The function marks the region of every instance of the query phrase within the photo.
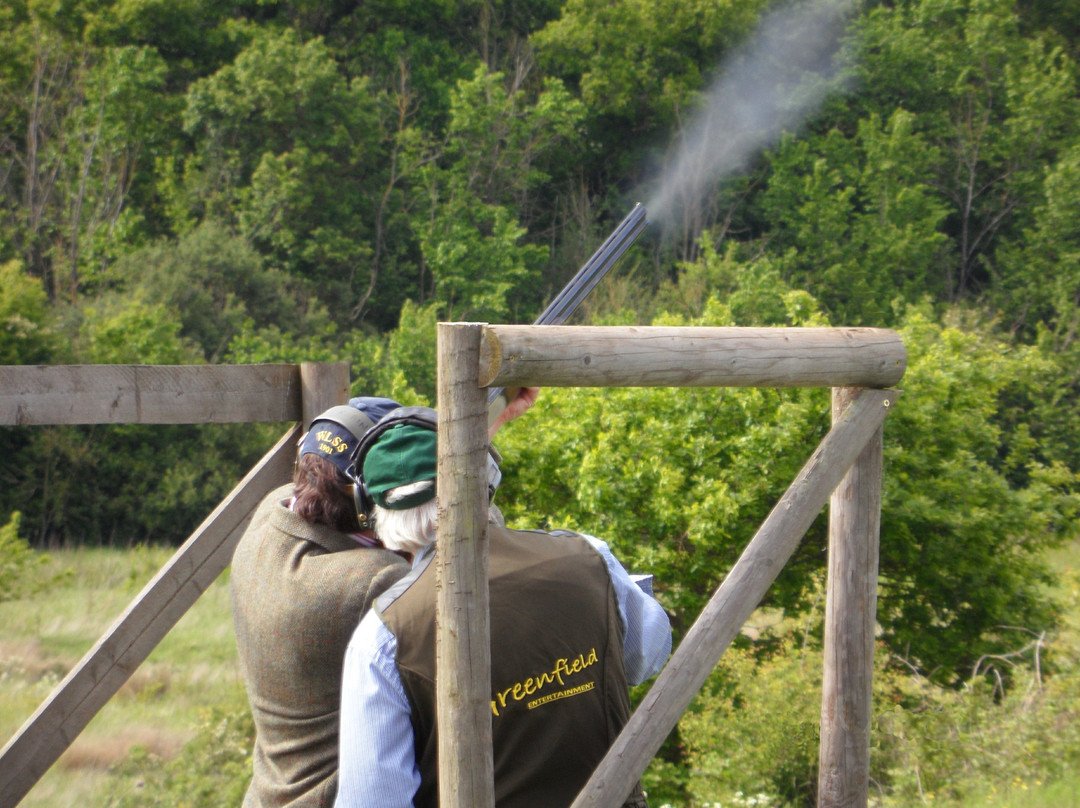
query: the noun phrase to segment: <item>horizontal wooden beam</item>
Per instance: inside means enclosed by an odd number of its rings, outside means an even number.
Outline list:
[[[302,415],[302,388],[299,364],[261,364],[257,365],[210,365],[172,366],[124,365],[0,366],[0,425],[237,423],[301,421]]]
[[[290,479],[300,428],[298,424],[288,431],[201,525],[60,684],[0,752],[0,806],[15,806],[116,692],[193,603],[230,563],[235,546],[254,509],[268,492]]]
[[[606,387],[610,386],[779,387],[889,387],[898,383],[906,371],[906,350],[900,336],[891,330],[872,328],[621,327],[488,325],[483,329],[478,382],[482,387],[559,386]]]

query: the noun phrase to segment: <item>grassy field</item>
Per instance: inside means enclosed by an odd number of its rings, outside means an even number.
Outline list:
[[[117,780],[108,773],[111,766],[123,760],[136,745],[165,759],[173,757],[191,737],[207,707],[245,704],[232,631],[226,574],[213,584],[20,804],[29,808],[56,808],[75,805],[102,806],[117,798]],[[8,740],[112,623],[172,554],[167,548],[127,550],[85,549],[52,553],[49,572],[67,573],[60,583],[25,599],[0,603],[0,739]]]
[[[128,765],[124,774],[114,767],[130,761],[133,750],[146,771],[174,758],[201,730],[205,748],[207,719],[213,709],[236,715],[247,705],[237,668],[226,573],[213,585],[20,804],[26,808],[93,807],[156,805],[162,780],[146,773],[146,793],[139,792],[144,779]],[[7,741],[169,558],[171,550],[138,548],[131,550],[80,549],[53,553],[43,577],[62,576],[59,581],[27,598],[0,603],[0,740]],[[1008,719],[1022,722],[1012,725],[1016,744],[1039,744],[1039,754],[1071,760],[1080,758],[1080,750],[1055,744],[1055,737],[1074,737],[1075,707],[1064,718],[1022,707],[998,721],[975,721],[972,727],[990,727],[999,737],[980,738],[978,728],[958,743],[947,742],[953,755],[961,747],[977,747],[1002,761],[1000,767],[980,765],[978,771],[991,772],[959,801],[921,788],[905,799],[889,798],[872,804],[893,807],[932,805],[960,808],[1080,808],[1080,773],[1042,779],[1039,766],[1026,768],[1030,776],[1017,777],[1007,758],[1027,751],[1010,746]],[[1056,683],[1058,691],[1075,692],[1080,683],[1080,543],[1054,553],[1052,563],[1066,574],[1062,591],[1055,593],[1069,607],[1065,622],[1048,647],[1068,675]],[[937,703],[956,724],[938,724],[951,734],[967,720],[963,703],[945,699]],[[1037,731],[1029,734],[1016,730],[1026,722],[1042,722]],[[1054,721],[1070,721],[1055,729]],[[744,804],[725,800],[724,806]]]

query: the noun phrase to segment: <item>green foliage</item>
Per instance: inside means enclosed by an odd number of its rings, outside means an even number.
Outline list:
[[[932,148],[942,150],[924,175],[950,213],[942,231],[951,238],[954,258],[943,264],[946,297],[969,296],[994,283],[993,255],[998,245],[1028,221],[1030,206],[1037,198],[1043,167],[1074,135],[1070,122],[1075,119],[1076,89],[1075,67],[1068,55],[1037,32],[1024,31],[1013,0],[925,0],[915,3],[876,7],[857,22],[856,68],[863,89],[855,103],[859,108],[902,109],[914,115],[916,130]]]
[[[39,281],[28,276],[17,261],[9,261],[0,265],[0,365],[46,364],[58,346],[58,337],[50,328],[48,323],[49,313],[47,297]]]
[[[692,805],[724,804],[771,806],[812,806],[816,804],[822,664],[820,652],[801,646],[801,639],[792,632],[779,641],[777,654],[761,662],[750,651],[729,648],[678,725],[685,744],[687,770],[691,772],[686,788]],[[743,802],[744,795],[756,795],[754,803]]]
[[[247,709],[234,706],[230,709],[219,707],[205,709],[200,723],[195,729],[195,738],[173,759],[165,761],[143,748],[136,748],[113,772],[119,780],[117,794],[106,804],[111,808],[213,808],[223,805],[241,805],[250,779],[254,725]]]
[[[984,804],[987,799],[1003,799],[1008,787],[1039,785],[1070,778],[1080,761],[1080,700],[1077,696],[1078,661],[1075,626],[1078,584],[1075,568],[1066,573],[1067,602],[1062,604],[1073,624],[1069,630],[1048,635],[1013,632],[1011,651],[985,661],[990,664],[958,689],[940,689],[903,668],[878,669],[875,685],[875,749],[887,770],[883,775],[891,796],[886,805],[907,805],[932,793],[939,804]],[[1056,670],[1047,677],[1044,660],[1056,659]],[[1009,668],[1012,686],[1006,686],[1000,672]]]
[[[419,243],[425,272],[430,272],[432,292],[447,319],[506,320],[519,306],[510,296],[536,274],[549,254],[546,246],[521,242],[528,231],[516,221],[514,210],[531,217],[537,191],[556,172],[562,174],[579,147],[577,126],[583,114],[582,106],[556,81],[547,81],[533,99],[522,89],[507,90],[505,76],[478,68],[471,80],[459,82],[453,100],[445,153],[419,171],[411,226]]]
[[[1068,350],[1075,345],[1080,324],[1080,226],[1075,215],[1076,201],[1080,196],[1080,143],[1072,147],[1047,169],[1042,190],[1043,197],[1033,211],[1034,225],[1026,231],[1024,239],[1003,248],[1000,253],[1001,279],[995,299],[1014,329],[1029,330],[1033,324],[1042,324],[1052,339],[1051,346],[1058,351]]]
[[[903,396],[886,425],[879,615],[889,647],[927,674],[944,681],[969,674],[977,658],[999,650],[1013,639],[1000,626],[1018,626],[1039,632],[1051,624],[1054,613],[1039,588],[1050,576],[1041,559],[1041,551],[1075,535],[1077,476],[1059,463],[1042,464],[1032,455],[1026,430],[1009,431],[994,419],[1002,398],[1018,391],[1033,399],[1040,395],[1040,373],[1050,361],[1034,349],[1012,348],[970,331],[937,325],[920,309],[908,311],[901,332],[909,353]],[[1023,475],[1011,474],[1021,457]]]
[[[894,299],[913,302],[926,293],[941,294],[940,265],[947,257],[948,243],[940,230],[947,211],[927,182],[927,174],[937,155],[913,129],[913,117],[899,109],[885,125],[874,116],[859,123],[858,137],[848,138],[836,130],[812,141],[789,141],[773,159],[774,177],[761,203],[779,238],[774,251],[784,250],[777,263],[784,277],[796,286],[812,289],[834,321],[845,324],[892,324]]]
[[[181,336],[181,324],[178,311],[164,302],[151,303],[138,298],[132,300],[106,296],[97,305],[85,307],[75,343],[81,362],[92,364],[177,364],[198,363],[197,348]]]
[[[124,288],[150,303],[166,307],[180,322],[180,337],[198,346],[205,361],[213,363],[225,358],[231,340],[242,333],[249,335],[270,327],[296,333],[315,326],[313,315],[305,324],[304,311],[305,297],[294,291],[296,287],[283,273],[265,268],[263,258],[246,242],[215,222],[206,221],[174,241],[159,243],[130,254],[118,263],[112,274]]]
[[[336,68],[332,56],[321,41],[302,42],[294,30],[275,31],[249,28],[250,41],[234,61],[212,76],[194,83],[188,92],[183,126],[197,143],[197,156],[184,167],[183,194],[197,206],[188,216],[210,215],[236,225],[242,235],[291,275],[315,280],[318,298],[335,313],[347,312],[354,299],[349,282],[358,267],[370,260],[373,210],[366,186],[373,179],[379,183],[380,129],[375,113],[375,100],[363,78],[347,82]]]
[[[420,308],[408,300],[402,309],[398,328],[390,334],[383,360],[369,390],[384,390],[397,392],[386,394],[400,402],[405,403],[398,395],[402,394],[401,383],[406,381],[420,399],[409,403],[434,405],[436,398],[437,338],[440,304],[434,303]]]
[[[635,157],[656,133],[672,123],[687,109],[707,78],[703,74],[719,62],[725,51],[750,29],[765,4],[754,0],[729,0],[725,2],[673,2],[570,0],[563,4],[562,15],[532,37],[539,59],[548,71],[576,88],[589,111],[590,135],[599,142],[598,159],[609,162],[611,153],[622,154],[628,146]]]
[[[0,602],[17,599],[40,589],[44,584],[41,574],[35,569],[48,562],[47,555],[37,553],[18,535],[22,514],[16,510],[11,515],[7,523],[0,527]]]

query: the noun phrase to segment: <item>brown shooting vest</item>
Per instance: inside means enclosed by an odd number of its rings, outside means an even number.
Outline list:
[[[582,537],[566,532],[514,531],[489,523],[490,573],[492,724],[495,802],[498,808],[565,808],[571,804],[626,722],[630,711],[623,661],[621,621],[612,583],[602,556]],[[416,755],[422,782],[413,803],[420,808],[438,807],[435,684],[435,564],[427,563],[379,598],[375,608],[397,640],[397,667],[411,706]],[[646,806],[641,790],[636,787],[626,806]]]

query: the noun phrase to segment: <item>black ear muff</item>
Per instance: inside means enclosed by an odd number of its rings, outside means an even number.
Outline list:
[[[361,477],[356,475],[352,487],[354,505],[357,517],[361,530],[374,530],[374,525],[372,515],[374,504],[364,485]]]

